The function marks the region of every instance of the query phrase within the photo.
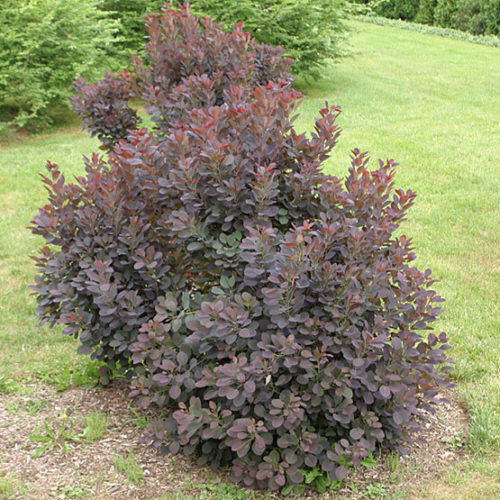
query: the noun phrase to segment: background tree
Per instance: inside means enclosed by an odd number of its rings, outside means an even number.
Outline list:
[[[468,31],[476,35],[484,34],[493,35],[500,35],[500,0],[457,0],[456,7],[451,21],[452,27],[464,31]]]
[[[102,0],[101,9],[118,22],[117,42],[113,46],[115,57],[127,61],[132,53],[142,52],[145,41],[146,33],[144,22],[145,16],[150,13],[159,11],[164,2],[163,0]]]
[[[97,8],[101,3],[96,0],[3,0],[0,9],[0,127],[31,125],[37,127],[53,123],[54,115],[58,107],[67,106],[67,100],[72,94],[71,83],[79,74],[91,79],[102,75],[103,69],[113,64],[105,50],[113,43],[117,23],[111,20],[107,14]]]
[[[274,46],[282,46],[285,50],[285,55],[294,59],[293,73],[309,76],[319,76],[319,71],[328,59],[337,59],[344,53],[340,45],[346,30],[343,21],[342,0],[239,0],[193,0],[189,3],[194,14],[207,16],[223,24],[226,30],[230,29],[234,23],[242,21],[246,30],[259,42]]]
[[[434,10],[437,4],[437,0],[420,0],[419,7],[418,5],[418,10],[415,17],[415,22],[419,23],[424,24],[432,25],[434,21]]]
[[[452,27],[453,23],[453,18],[456,11],[456,0],[438,0],[434,13],[434,20],[436,25],[443,27]]]
[[[410,21],[414,19],[417,13],[419,6],[419,0],[381,0],[374,5],[375,11],[380,15],[385,17]]]

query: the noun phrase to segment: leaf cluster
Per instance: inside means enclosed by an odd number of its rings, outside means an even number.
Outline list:
[[[172,124],[185,120],[186,110],[223,104],[224,90],[233,85],[252,88],[256,85],[279,79],[290,81],[292,76],[288,73],[292,61],[282,57],[281,49],[258,43],[242,30],[241,24],[235,25],[231,33],[225,33],[210,19],[199,20],[190,14],[188,5],[175,9],[166,4],[162,13],[148,16],[146,22],[148,41],[144,48],[144,57],[133,56],[130,68],[116,75],[109,73],[98,83],[89,85],[82,77],[73,82],[77,95],[71,99],[72,106],[83,121],[84,128],[99,138],[108,149],[119,140],[125,138],[128,130],[136,129],[139,122],[136,112],[128,103],[133,96],[142,99],[159,136],[169,133]]]

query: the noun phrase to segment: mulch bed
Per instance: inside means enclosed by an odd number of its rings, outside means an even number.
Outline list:
[[[127,389],[125,381],[115,380],[109,387],[89,390],[73,388],[58,392],[48,384],[30,385],[26,394],[0,394],[0,475],[5,475],[17,483],[18,495],[13,498],[43,499],[48,498],[137,499],[174,498],[179,493],[199,495],[200,490],[192,487],[206,483],[206,470],[196,465],[196,460],[181,455],[163,457],[139,442],[143,431],[137,424],[137,414],[147,417],[147,412],[133,407],[133,403],[127,396]],[[443,475],[445,470],[463,459],[461,440],[467,433],[467,418],[454,393],[446,393],[451,405],[441,405],[435,415],[429,415],[429,422],[425,423],[424,443],[418,442],[411,445],[409,456],[392,463],[383,457],[374,467],[351,470],[344,486],[335,492],[336,498],[362,498],[369,490],[389,493],[401,486],[414,488]],[[67,441],[67,454],[60,446],[48,451],[38,458],[31,456],[41,445],[28,439],[30,435],[44,433],[44,422],[56,429],[62,421],[61,415],[65,414],[74,424],[74,434],[80,433],[85,425],[85,414],[96,411],[109,414],[108,428],[102,438],[92,443]],[[121,454],[127,454],[132,449],[137,461],[145,476],[140,484],[133,484],[124,473],[116,470],[113,458]],[[211,473],[211,481],[230,481],[228,471]],[[310,489],[301,498],[330,498],[331,493],[320,495]]]

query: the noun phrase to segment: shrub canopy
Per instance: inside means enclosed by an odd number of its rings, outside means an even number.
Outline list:
[[[166,452],[196,453],[202,463],[231,464],[234,480],[250,486],[274,489],[302,484],[306,472],[314,468],[334,481],[344,478],[347,464],[360,465],[362,459],[382,446],[402,450],[427,410],[439,401],[438,388],[447,385],[446,335],[431,333],[442,300],[433,290],[431,272],[417,270],[410,238],[395,235],[416,195],[393,187],[396,164],[387,160],[370,172],[367,154],[353,149],[349,173],[344,180],[323,173],[321,167],[339,138],[339,108],[325,104],[310,136],[297,133],[292,126],[301,95],[290,87],[289,61],[279,58],[279,51],[255,44],[238,26],[228,35],[206,20],[199,24],[184,6],[180,11],[169,9],[147,21],[151,38],[146,62],[137,60],[134,70],[115,80],[144,91],[156,126],[153,131],[131,129],[124,140],[120,127],[102,136],[110,151],[107,160],[96,154],[85,160],[87,174],[68,184],[58,166],[49,162],[45,179],[50,201],[33,220],[32,230],[48,242],[37,258],[38,273],[35,288],[41,320],[63,323],[66,333],[81,338],[80,350],[106,362],[110,369],[118,365],[133,378],[131,395],[143,405],[169,406],[169,417],[150,426],[144,440]],[[123,88],[108,78],[93,88],[79,82],[78,106],[86,112],[88,100],[94,106],[98,95],[125,101]],[[101,133],[102,113],[89,124]],[[110,106],[117,118],[124,109]],[[99,85],[111,91],[99,95]]]
[[[78,94],[71,99],[75,110],[83,120],[84,127],[99,138],[107,149],[126,136],[128,130],[136,128],[139,122],[136,112],[129,104],[131,97],[140,97],[146,104],[146,108],[155,126],[155,134],[161,138],[170,131],[171,124],[183,119],[187,110],[221,104],[225,98],[224,90],[234,85],[252,88],[256,85],[279,79],[289,83],[292,77],[289,73],[292,60],[282,57],[282,49],[258,43],[243,31],[241,23],[234,26],[232,32],[226,34],[210,19],[200,20],[191,15],[187,6],[177,9],[170,8],[162,14],[154,14],[146,17],[146,28],[149,40],[144,49],[144,57],[133,57],[131,67],[115,76],[109,72],[99,83],[90,85],[82,78],[76,80],[73,85]]]

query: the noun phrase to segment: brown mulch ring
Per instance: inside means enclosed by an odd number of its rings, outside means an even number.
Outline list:
[[[0,479],[4,476],[10,479],[16,492],[12,498],[43,499],[47,498],[140,499],[174,498],[188,496],[210,498],[217,493],[217,484],[230,482],[228,471],[209,474],[192,459],[179,455],[163,457],[139,442],[147,412],[134,408],[128,396],[126,384],[122,381],[115,381],[106,388],[87,390],[75,387],[58,393],[48,384],[31,385],[23,394],[0,394]],[[335,491],[335,498],[384,498],[401,485],[418,487],[441,476],[444,470],[463,460],[462,442],[467,433],[467,418],[455,395],[448,393],[451,404],[441,406],[425,425],[424,442],[411,445],[409,457],[400,458],[395,455],[385,455],[372,467],[352,470],[341,489]],[[85,416],[93,411],[108,414],[108,427],[102,437],[93,442],[88,442],[84,439],[58,439],[54,447],[36,458],[32,455],[46,443],[36,442],[28,437],[35,434],[47,436],[47,429],[57,431],[64,424],[72,436],[78,437],[85,426]],[[135,478],[118,469],[115,463],[116,456],[126,456],[132,451],[142,472]],[[216,498],[229,498],[231,490],[240,498],[250,497],[250,491],[225,488]],[[311,489],[300,498],[331,498],[332,493],[319,495]],[[266,497],[279,497],[275,494]]]

